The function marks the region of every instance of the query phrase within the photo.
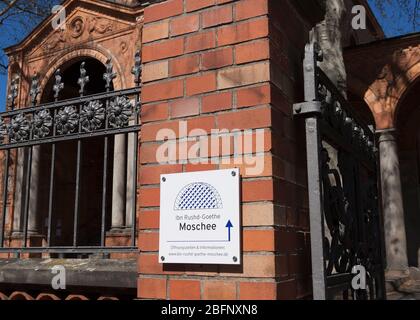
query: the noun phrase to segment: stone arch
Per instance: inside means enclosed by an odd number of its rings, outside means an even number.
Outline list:
[[[404,95],[411,86],[420,76],[420,46],[403,50],[393,55],[393,62],[384,66],[381,73],[378,77],[369,87],[365,92],[364,99],[368,105],[375,119],[377,129],[387,129],[395,127],[395,118],[396,112]],[[402,58],[400,56],[404,54]]]
[[[62,300],[59,297],[53,294],[42,293],[37,296],[36,300]]]
[[[10,295],[9,300],[34,300],[34,298],[30,295],[28,293],[22,292],[15,292]]]
[[[43,93],[47,84],[49,80],[54,74],[56,70],[66,63],[79,57],[88,57],[93,58],[105,65],[108,58],[111,57],[113,62],[114,70],[117,74],[117,77],[114,81],[114,90],[120,90],[126,88],[126,84],[125,80],[123,76],[122,68],[119,62],[115,56],[110,51],[105,49],[98,45],[82,47],[72,50],[62,56],[58,57],[51,62],[45,69],[46,70],[43,74],[42,80],[40,84],[41,92]]]
[[[116,297],[106,296],[102,296],[98,298],[98,301],[117,301],[120,300]]]
[[[72,294],[68,296],[67,297],[65,300],[78,301],[84,301],[89,300],[88,298],[82,295]]]
[[[1,292],[0,293],[0,301],[3,300],[9,300],[9,299],[6,295]]]

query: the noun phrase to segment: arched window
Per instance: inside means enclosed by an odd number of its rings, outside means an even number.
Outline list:
[[[118,75],[114,70],[110,58],[105,64],[91,57],[78,57],[61,65],[46,82],[41,93],[36,76],[31,82],[29,98],[31,105],[18,108],[1,116],[1,149],[7,151],[6,160],[10,158],[10,150],[17,149],[15,196],[11,227],[12,235],[22,246],[12,250],[20,252],[30,251],[34,257],[48,251],[51,257],[85,257],[95,252],[108,253],[116,251],[135,252],[136,195],[140,92],[140,53],[136,52],[134,68],[134,84],[132,88],[114,91],[113,81]],[[0,226],[0,244],[4,244],[5,226],[4,222]],[[2,212],[5,218],[6,205],[4,201]],[[10,161],[5,167],[8,171]]]

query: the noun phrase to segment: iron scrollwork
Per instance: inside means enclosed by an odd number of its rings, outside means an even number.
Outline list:
[[[5,137],[7,134],[7,126],[5,122],[4,121],[3,117],[0,117],[0,143],[3,143],[5,139]]]
[[[368,299],[384,299],[385,288],[381,231],[377,179],[377,151],[372,130],[355,112],[352,106],[318,65],[319,50],[315,42],[306,46],[304,65],[305,81],[305,102],[294,104],[294,114],[306,120],[308,180],[311,227],[311,250],[324,259],[313,259],[312,270],[314,274],[313,288],[314,298],[319,299],[339,298]],[[367,289],[363,290],[353,288],[351,281],[353,277],[352,272],[355,266],[362,266],[366,271]]]
[[[58,134],[62,135],[69,134],[75,132],[78,127],[79,119],[79,118],[76,107],[74,106],[68,106],[58,111],[56,118],[56,129]]]
[[[108,109],[108,113],[109,125],[113,128],[121,128],[127,126],[130,118],[133,112],[133,105],[131,101],[125,96],[120,96],[122,97],[117,97],[111,101],[110,105]]]
[[[33,135],[35,139],[38,139],[43,138],[49,135],[51,131],[52,123],[53,125],[53,120],[49,110],[44,109],[36,113],[35,112],[33,123]]]
[[[30,126],[31,128],[30,122],[23,113],[19,113],[19,114],[12,118],[10,123],[8,127],[8,132],[9,138],[11,142],[16,142],[25,141],[29,139],[30,131]]]
[[[103,106],[102,102],[98,101],[99,100],[94,100],[83,106],[81,111],[80,118],[82,130],[86,132],[91,132],[100,128],[103,124],[105,117],[105,110]]]
[[[103,92],[85,96],[86,86],[90,81],[86,68],[86,63],[81,61],[78,82],[80,96],[63,101],[59,101],[59,97],[65,85],[59,68],[54,72],[54,81],[51,88],[54,99],[52,103],[38,105],[40,92],[39,75],[35,73],[31,81],[29,91],[30,108],[24,112],[13,109],[18,95],[18,76],[12,79],[8,96],[10,111],[0,117],[0,149],[6,149],[65,140],[70,138],[65,136],[74,135],[80,138],[86,137],[111,135],[115,132],[134,132],[140,129],[139,118],[141,72],[142,68],[140,51],[137,51],[134,58],[134,66],[131,70],[134,77],[135,87],[112,92],[112,82],[118,75],[113,69],[112,58],[108,59],[105,66],[106,70],[103,77],[105,83]]]

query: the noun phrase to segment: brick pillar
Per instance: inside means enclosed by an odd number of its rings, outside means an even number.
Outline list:
[[[271,76],[268,7],[269,0],[169,0],[147,7],[144,12],[144,24],[142,51],[143,61],[142,122],[140,161],[139,225],[138,294],[139,299],[267,299],[296,298],[296,279],[288,276],[289,260],[296,268],[300,268],[304,235],[281,225],[289,212],[291,217],[298,213],[297,208],[289,208],[276,202],[289,196],[298,201],[295,194],[301,190],[285,182],[284,171],[286,166],[291,165],[278,159],[274,152],[273,130],[283,131],[283,123],[291,127],[291,116],[286,124],[283,115],[272,104],[272,97],[279,99],[273,88]],[[230,168],[241,166],[242,183],[243,261],[242,266],[208,265],[162,265],[158,263],[159,215],[159,174]],[[189,131],[198,128],[210,134],[211,129],[264,129],[264,147],[259,156],[264,164],[264,171],[255,175],[245,172],[245,165],[235,165],[233,151],[224,154],[231,158],[230,164],[206,164],[176,163],[163,165],[157,163],[156,152],[163,141],[157,141],[156,135],[160,129],[167,128],[174,130],[180,139],[178,125],[181,120],[186,121]]]

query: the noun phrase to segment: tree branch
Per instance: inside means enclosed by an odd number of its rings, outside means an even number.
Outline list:
[[[2,16],[10,10],[11,10],[18,0],[12,0],[11,2],[7,2],[7,4],[6,8],[3,9],[0,13],[0,17]]]

